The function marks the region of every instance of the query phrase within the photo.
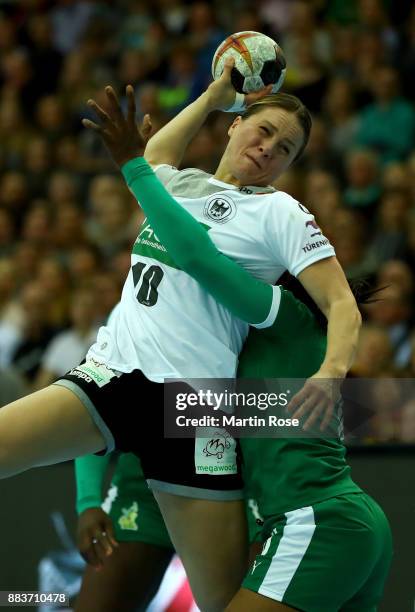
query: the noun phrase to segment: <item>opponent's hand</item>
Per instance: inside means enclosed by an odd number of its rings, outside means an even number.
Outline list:
[[[127,85],[126,94],[128,107],[126,117],[122,111],[117,97],[111,85],[105,88],[108,104],[108,111],[104,109],[91,99],[87,103],[94,111],[100,121],[100,125],[88,119],[82,119],[82,123],[86,128],[91,129],[100,135],[111,156],[117,165],[121,167],[125,163],[135,157],[142,156],[151,132],[151,122],[149,114],[145,115],[140,129],[136,123],[136,109],[134,91],[132,85]]]
[[[328,428],[331,423],[333,417],[336,404],[340,398],[340,389],[343,379],[330,378],[322,373],[318,372],[315,375],[307,380],[301,390],[293,396],[287,407],[287,412],[291,413],[291,418],[301,420],[308,416],[302,426],[304,430],[309,431],[315,424],[318,418],[322,420],[319,429],[322,433]],[[333,434],[337,434],[337,428],[336,431],[330,429],[328,433]]]
[[[232,69],[235,63],[235,59],[232,57],[228,57],[225,62],[224,66],[224,70],[220,78],[212,82],[207,89],[207,92],[212,110],[221,110],[225,111],[234,105],[235,101],[236,93],[234,86],[232,85],[231,78]],[[269,85],[255,93],[245,94],[244,98],[245,108],[272,92],[272,85]]]
[[[112,521],[108,514],[104,512],[100,507],[86,509],[81,513],[78,520],[77,533],[77,546],[80,553],[86,562],[97,569],[101,569],[106,558],[111,555],[118,544],[115,538]]]

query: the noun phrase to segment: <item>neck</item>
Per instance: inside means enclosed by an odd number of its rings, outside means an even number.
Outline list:
[[[214,178],[221,181],[226,183],[235,185],[239,187],[243,185],[241,181],[233,176],[227,167],[226,162],[222,159],[220,162],[218,167],[214,175]]]

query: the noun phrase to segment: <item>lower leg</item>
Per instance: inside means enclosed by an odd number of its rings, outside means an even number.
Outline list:
[[[156,593],[165,571],[173,554],[172,550],[139,542],[122,542],[106,560],[102,569],[98,571],[87,564],[85,571],[80,592],[75,605],[74,612],[133,612],[144,611]]]
[[[184,565],[196,602],[203,612],[222,612],[239,588],[247,568],[248,547],[245,509],[242,501],[231,501],[221,502],[187,498],[158,491],[153,491],[162,513],[173,544]]]

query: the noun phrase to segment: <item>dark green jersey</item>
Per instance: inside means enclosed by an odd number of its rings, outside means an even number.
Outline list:
[[[303,507],[346,492],[361,491],[350,477],[350,469],[345,460],[345,446],[337,439],[296,438],[284,439],[245,438],[240,440],[244,462],[244,478],[250,495],[257,500],[261,514],[265,517]],[[279,311],[273,326],[264,330],[251,329],[239,361],[238,377],[249,378],[307,378],[318,370],[324,358],[326,347],[326,336],[308,308],[288,291],[283,290]]]
[[[326,338],[309,309],[287,291],[268,285],[255,278],[240,266],[217,250],[204,228],[168,194],[144,160],[138,158],[127,162],[122,170],[130,189],[140,203],[159,238],[180,268],[197,280],[216,300],[224,305],[236,316],[262,329],[251,329],[240,359],[239,376],[246,378],[305,378],[314,374],[322,363],[326,348]],[[296,509],[346,492],[361,491],[350,478],[350,470],[345,461],[345,449],[340,441],[333,439],[291,439],[243,439],[242,446],[245,463],[245,475],[251,491],[258,500],[261,511],[265,516]],[[317,241],[314,248],[320,248]]]

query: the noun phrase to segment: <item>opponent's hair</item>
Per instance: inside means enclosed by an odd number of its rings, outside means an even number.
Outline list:
[[[293,293],[295,297],[304,303],[311,311],[315,317],[321,328],[325,330],[327,327],[327,319],[301,283],[293,276],[286,271],[279,279],[277,283]],[[350,288],[356,300],[358,307],[365,304],[369,304],[381,301],[382,298],[376,296],[386,288],[386,286],[380,287],[373,286],[373,281],[368,277],[357,277],[359,278],[349,279],[348,281]]]
[[[304,138],[302,145],[294,160],[297,160],[302,154],[308,142],[312,125],[311,115],[306,107],[296,96],[285,93],[278,93],[268,95],[254,103],[250,105],[242,115],[242,121],[260,112],[266,108],[279,108],[295,115],[300,126],[303,132]]]

